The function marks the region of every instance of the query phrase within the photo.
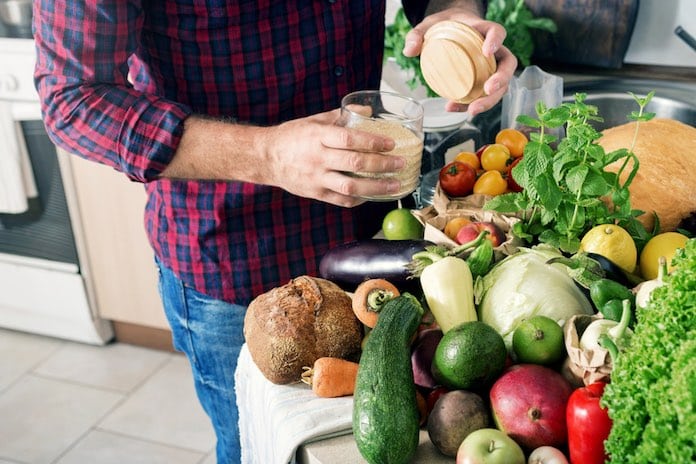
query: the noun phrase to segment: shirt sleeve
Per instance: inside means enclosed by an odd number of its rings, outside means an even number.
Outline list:
[[[129,62],[138,48],[143,21],[140,0],[77,1],[65,0],[39,0],[34,3],[34,34],[37,51],[37,60],[34,77],[48,134],[54,143],[68,151],[110,166],[124,173],[134,181],[145,182],[156,179],[171,160],[181,137],[184,121],[191,113],[191,108],[156,95],[136,90],[129,80]]]

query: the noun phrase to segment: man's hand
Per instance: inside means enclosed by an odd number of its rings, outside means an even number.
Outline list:
[[[497,70],[484,84],[485,96],[477,99],[467,105],[455,102],[448,102],[446,109],[450,111],[468,111],[472,116],[492,108],[502,97],[505,93],[517,67],[517,59],[506,47],[502,45],[507,33],[502,25],[483,19],[473,10],[466,8],[449,8],[425,17],[422,22],[414,27],[407,35],[403,52],[405,56],[416,56],[420,54],[425,33],[435,23],[446,20],[453,20],[462,22],[476,29],[484,36],[483,51],[484,56],[494,56],[497,62]]]

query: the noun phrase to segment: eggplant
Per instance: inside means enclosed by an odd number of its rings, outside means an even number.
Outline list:
[[[631,288],[640,283],[640,279],[636,276],[625,271],[611,260],[599,254],[588,251],[587,256],[598,262],[600,266],[604,271],[606,277],[619,283],[629,288]]]
[[[410,290],[417,283],[417,279],[412,279],[407,266],[411,261],[414,254],[424,250],[435,243],[425,240],[403,240],[367,239],[349,242],[330,249],[321,259],[319,270],[320,277],[332,281],[347,291],[354,291],[357,286],[365,280],[373,278],[382,278],[391,282],[400,289]]]

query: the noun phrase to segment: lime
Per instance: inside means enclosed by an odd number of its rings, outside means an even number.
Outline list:
[[[557,322],[546,316],[538,315],[522,321],[513,332],[512,347],[518,362],[546,365],[554,364],[562,359],[565,355],[565,351],[563,330]]]
[[[383,233],[386,239],[391,240],[400,240],[419,239],[423,238],[424,227],[412,213],[408,208],[397,208],[387,213],[383,219],[382,228]]]
[[[659,257],[664,256],[668,265],[668,270],[673,269],[669,265],[677,249],[684,247],[689,237],[677,232],[666,232],[654,236],[648,241],[641,252],[640,257],[639,264],[641,275],[644,279],[649,280],[657,278]]]
[[[634,241],[630,234],[620,226],[612,224],[602,224],[594,227],[587,232],[581,240],[579,251],[590,252],[603,256],[630,274],[635,270],[637,261],[637,249]]]
[[[445,386],[454,389],[469,389],[489,386],[495,380],[505,367],[507,352],[502,336],[489,325],[480,321],[472,321],[463,323],[451,329],[443,336],[436,349],[432,364],[432,372],[436,380]]]

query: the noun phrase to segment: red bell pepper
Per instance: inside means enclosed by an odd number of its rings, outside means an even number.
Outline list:
[[[611,428],[612,422],[606,409],[600,406],[600,400],[606,384],[602,382],[598,382],[576,389],[570,396],[567,404],[566,415],[568,434],[568,449],[571,464],[604,464],[607,459],[604,443],[608,436]]]

